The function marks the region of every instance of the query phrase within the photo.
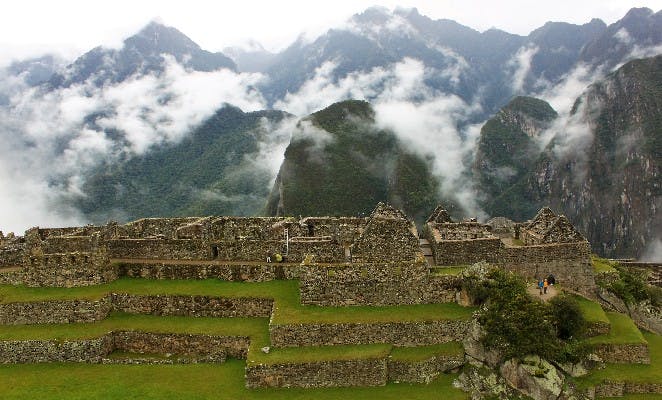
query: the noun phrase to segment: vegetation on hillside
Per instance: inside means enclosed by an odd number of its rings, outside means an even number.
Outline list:
[[[422,220],[438,202],[439,184],[430,172],[430,162],[406,149],[392,132],[375,128],[374,123],[374,111],[366,101],[344,101],[333,105],[303,120],[302,124],[308,123],[324,132],[313,132],[324,139],[305,134],[299,137],[295,134],[285,153],[285,158],[267,207],[267,214],[298,215],[367,215],[379,201],[384,201],[404,210],[410,216]]]
[[[261,121],[278,122],[287,114],[276,111],[245,113],[233,106],[225,106],[188,136],[178,143],[157,145],[147,153],[127,159],[123,162],[104,165],[93,172],[83,187],[86,196],[79,201],[80,209],[96,222],[102,223],[108,219],[129,220],[143,217],[197,215],[253,215],[261,211],[269,191],[271,177],[269,171],[247,156],[258,152],[258,138],[265,133],[261,127]]]
[[[570,361],[577,362],[589,349],[579,340],[587,327],[587,323],[576,300],[570,296],[561,295],[546,303],[534,300],[527,292],[524,280],[518,275],[496,269],[489,272],[485,280],[473,278],[465,279],[464,289],[479,303],[485,305],[480,309],[478,320],[484,330],[483,344],[488,348],[498,350],[505,358],[520,357],[531,354],[535,354],[547,359],[561,362]]]

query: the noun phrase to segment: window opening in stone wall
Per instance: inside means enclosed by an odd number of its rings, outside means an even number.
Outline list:
[[[211,247],[212,259],[214,259],[218,258],[219,252],[218,246],[216,245],[212,245]]]

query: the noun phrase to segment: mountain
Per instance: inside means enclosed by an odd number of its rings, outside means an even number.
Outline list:
[[[604,65],[610,69],[633,57],[638,58],[654,55],[645,50],[662,46],[662,10],[655,13],[647,8],[633,8],[620,20],[606,28],[600,36],[589,42],[584,46],[579,56],[579,61],[592,65]],[[659,53],[659,48],[655,53]]]
[[[315,70],[327,62],[336,63],[333,79],[339,80],[354,72],[367,72],[376,67],[384,68],[407,57],[419,60],[427,67],[426,84],[433,90],[457,95],[468,103],[478,99],[488,115],[501,107],[514,95],[531,92],[541,82],[555,82],[575,66],[581,49],[604,32],[606,28],[605,22],[595,19],[586,24],[549,23],[525,37],[494,29],[482,33],[451,20],[433,20],[421,14],[415,9],[397,9],[392,12],[382,8],[374,7],[352,17],[345,29],[333,29],[309,43],[299,40],[276,57],[267,72],[272,79],[263,90],[268,99],[274,101],[298,90],[303,83],[315,76]],[[532,58],[530,67],[519,65],[521,56],[530,53]],[[513,79],[518,73],[523,77]]]
[[[439,187],[431,172],[427,161],[406,149],[392,132],[376,128],[374,124],[375,113],[369,103],[362,101],[351,100],[336,103],[301,120],[294,133],[267,204],[267,215],[367,215],[377,202],[386,201],[403,210],[410,216],[421,222],[439,201]]]
[[[277,55],[277,54],[268,51],[259,43],[254,41],[250,41],[244,46],[237,46],[224,48],[223,53],[231,58],[235,62],[238,71],[245,72],[266,72],[272,64]]]
[[[662,219],[658,211],[662,206],[662,177],[660,169],[662,154],[662,55],[657,57],[629,62],[601,81],[591,85],[575,105],[575,113],[580,113],[590,128],[591,136],[589,142],[569,143],[575,147],[571,152],[560,152],[554,145],[569,139],[561,133],[552,143],[537,168],[531,186],[547,198],[552,206],[562,210],[580,230],[586,234],[596,252],[613,257],[636,257],[662,233]]]
[[[274,111],[244,112],[234,106],[224,106],[181,142],[155,146],[150,152],[117,162],[102,165],[91,172],[83,188],[86,196],[78,201],[78,208],[94,221],[103,222],[110,218],[124,220],[145,217],[191,215],[253,215],[262,211],[273,177],[268,169],[256,161],[260,150],[259,143],[268,142],[266,124],[276,124],[288,116],[284,112]]]
[[[493,216],[507,216],[512,219],[521,221],[531,217],[540,207],[539,203],[530,198],[528,188],[521,183],[529,175],[540,155],[539,140],[540,134],[548,128],[558,115],[554,109],[545,101],[529,97],[516,97],[483,125],[476,150],[473,168],[474,178],[483,195],[481,205],[486,212]]]
[[[223,68],[236,70],[236,66],[233,61],[222,53],[212,53],[202,49],[194,42],[175,28],[165,26],[156,22],[151,22],[135,35],[124,40],[123,46],[120,50],[97,47],[78,58],[62,72],[52,76],[50,83],[51,88],[66,87],[91,79],[96,86],[121,82],[132,76],[163,72],[166,60],[165,55],[169,56],[188,69],[198,71],[211,71]]]
[[[590,86],[575,103],[572,113],[563,126],[556,126],[556,114],[547,103],[536,99],[516,98],[483,126],[473,172],[484,196],[483,205],[491,215],[501,215],[520,220],[542,205],[548,205],[564,213],[580,231],[586,235],[596,253],[611,257],[636,257],[658,238],[662,229],[662,220],[658,211],[662,205],[662,177],[660,169],[662,154],[662,55],[652,58],[632,61]],[[545,149],[536,150],[541,141],[540,133],[548,128],[555,133]]]

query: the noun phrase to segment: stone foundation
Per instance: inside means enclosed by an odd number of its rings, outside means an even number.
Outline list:
[[[415,346],[437,344],[452,341],[461,341],[469,328],[469,321],[455,321],[401,322],[379,323],[347,323],[325,324],[306,324],[270,325],[270,337],[273,347],[289,347],[384,343],[399,346]]]
[[[259,282],[281,279],[291,280],[299,278],[300,272],[304,266],[298,265],[277,263],[251,264],[229,264],[206,262],[188,262],[184,260],[170,261],[166,262],[162,261],[136,260],[132,261],[117,261],[119,276],[134,277],[153,279],[218,279],[226,281]]]
[[[649,349],[647,344],[599,344],[594,348],[594,352],[606,363],[621,363],[630,364],[634,363],[643,364],[650,364],[650,358]]]
[[[271,364],[249,364],[246,368],[246,388],[259,388],[298,387],[306,388],[321,387],[382,386],[386,384],[388,375],[386,358],[375,359],[332,361],[325,361],[305,363]]]
[[[153,295],[111,294],[111,301],[114,310],[135,314],[142,314],[176,316],[211,317],[270,317],[274,300],[269,299],[247,298],[228,298],[205,296]]]
[[[230,337],[203,335],[150,333],[144,332],[118,331],[106,334],[98,338],[60,341],[50,340],[0,341],[0,364],[34,363],[55,362],[111,363],[115,361],[106,359],[114,351],[123,351],[141,354],[175,354],[183,356],[195,362],[224,362],[227,356],[245,359],[249,343],[249,339],[245,337]]]
[[[38,302],[27,302],[0,304],[0,325],[46,324],[79,323],[92,322],[101,320],[107,317],[113,307],[109,297],[105,297],[99,300],[61,300]]]
[[[273,304],[273,300],[269,299],[249,298],[228,298],[209,296],[147,295],[111,294],[99,300],[66,300],[0,304],[0,325],[44,324],[61,323],[75,323],[99,321],[107,317],[111,311],[119,311],[136,314],[201,317],[270,317]]]
[[[389,358],[388,365],[388,380],[394,382],[421,383],[428,383],[435,379],[440,374],[458,368],[464,364],[464,354],[457,354],[459,355],[435,356],[424,360],[416,361],[395,361]]]

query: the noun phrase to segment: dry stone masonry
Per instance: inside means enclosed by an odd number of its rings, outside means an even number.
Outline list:
[[[275,280],[298,280],[302,306],[404,305],[455,302],[462,284],[461,276],[437,272],[445,266],[465,265],[484,261],[532,278],[554,274],[558,282],[584,293],[595,289],[588,243],[565,218],[546,208],[525,224],[497,218],[484,225],[474,220],[454,222],[443,206],[436,207],[420,235],[415,225],[401,211],[380,202],[368,218],[342,217],[222,217],[146,218],[124,224],[112,222],[105,225],[62,228],[31,228],[22,236],[0,234],[0,284],[21,284],[31,287],[70,287],[98,285],[124,277],[155,279],[217,279],[236,282],[261,282]],[[265,298],[228,298],[209,296],[109,293],[96,300],[64,300],[23,303],[0,303],[0,325],[87,323],[103,320],[112,312],[166,316],[271,318],[269,325],[270,345],[276,348],[311,346],[359,345],[380,343],[396,346],[422,346],[462,340],[471,328],[468,320],[451,320],[345,323],[281,323],[273,321],[274,299]],[[251,345],[249,338],[126,331],[116,331],[91,339],[0,341],[0,363],[73,362],[102,363],[125,363],[222,362],[228,357],[246,359]],[[280,387],[373,386],[392,382],[428,382],[440,373],[463,365],[465,355],[435,356],[415,361],[395,361],[387,355],[374,358],[305,362],[272,363],[246,362],[246,387]],[[424,255],[419,239],[427,239],[430,247]],[[170,354],[174,357],[150,358],[150,354]],[[119,352],[131,355],[124,357],[113,357]]]

